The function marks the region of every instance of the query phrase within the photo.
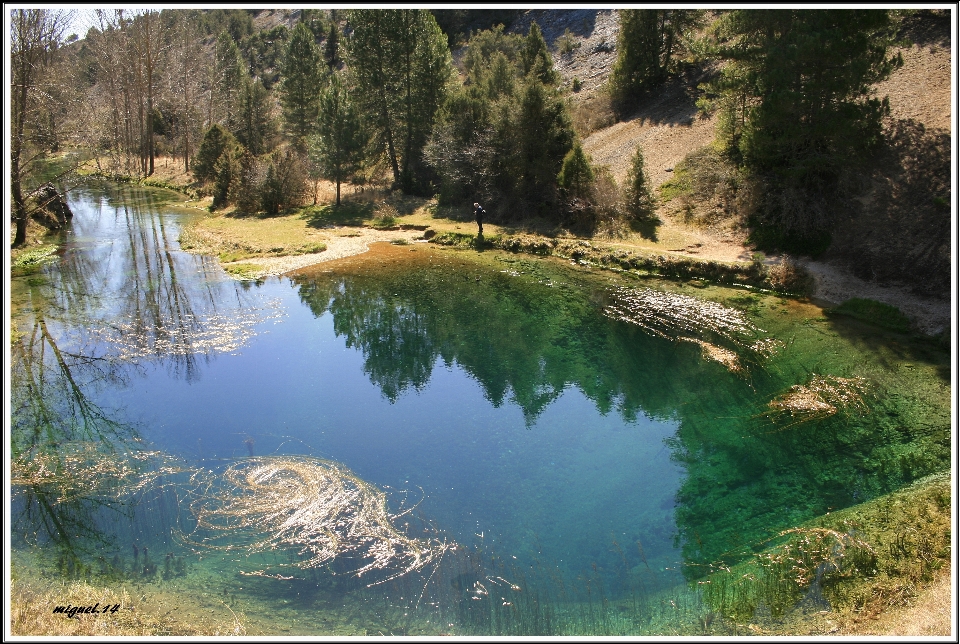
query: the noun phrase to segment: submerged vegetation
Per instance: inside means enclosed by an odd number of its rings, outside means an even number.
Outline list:
[[[287,549],[299,556],[294,565],[303,569],[319,568],[348,561],[353,562],[353,568],[343,570],[348,574],[375,579],[372,583],[382,583],[430,565],[436,561],[450,545],[438,540],[411,538],[396,527],[396,521],[404,514],[393,515],[388,512],[385,494],[336,463],[319,459],[292,456],[243,460],[230,466],[216,480],[205,483],[191,506],[200,533],[212,535],[199,542],[188,534],[188,543],[230,550],[243,549],[250,553],[273,552]],[[269,574],[259,571],[246,574]]]

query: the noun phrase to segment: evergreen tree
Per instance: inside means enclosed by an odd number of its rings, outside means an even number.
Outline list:
[[[339,66],[341,62],[339,48],[340,33],[339,28],[336,22],[332,21],[330,27],[325,46],[325,57],[326,63],[331,70]]]
[[[336,183],[336,206],[340,205],[340,191],[341,183],[350,179],[362,166],[366,146],[368,138],[360,120],[359,115],[346,89],[342,84],[338,75],[334,74],[329,85],[321,97],[321,108],[317,135],[311,141],[311,156],[323,177]]]
[[[594,173],[589,159],[583,150],[580,142],[576,141],[573,147],[564,157],[560,173],[557,178],[559,187],[566,192],[569,197],[586,198],[589,194],[591,186],[594,180]]]
[[[426,10],[403,9],[399,10],[352,10],[348,18],[353,30],[348,46],[349,66],[355,78],[366,119],[376,134],[380,147],[386,152],[393,172],[395,184],[409,191],[423,180],[422,151],[432,130],[436,114],[443,102],[453,70],[450,54],[443,34],[432,15]]]
[[[886,78],[901,62],[899,56],[888,57],[887,48],[892,41],[892,28],[887,10],[742,10],[729,13],[717,24],[718,56],[728,62],[718,80],[706,87],[710,100],[701,101],[701,107],[721,109],[721,139],[729,151],[752,175],[766,186],[766,197],[753,222],[760,237],[801,250],[823,242],[833,224],[837,181],[845,168],[862,160],[882,141],[881,119],[888,111],[887,101],[871,96],[872,86]]]
[[[205,134],[202,143],[192,164],[192,172],[196,180],[203,183],[213,180],[216,176],[216,164],[220,157],[226,150],[236,148],[238,143],[234,136],[219,124],[213,124]]]
[[[281,71],[282,77],[280,92],[280,100],[288,133],[298,147],[303,146],[316,123],[319,110],[319,97],[323,82],[322,58],[314,39],[313,32],[302,22],[298,22],[291,35]]]
[[[243,147],[232,147],[227,146],[214,165],[215,176],[212,205],[214,209],[220,208],[228,204],[232,185],[235,181],[239,180],[241,173],[240,159],[243,153]]]
[[[574,135],[568,112],[560,94],[535,80],[528,80],[519,99],[519,113],[515,121],[518,187],[521,198],[544,211],[556,203],[557,179],[563,160],[573,143]]]
[[[552,59],[541,31],[537,23],[533,22],[524,41],[521,52],[522,68],[524,75],[533,74],[541,84],[554,85],[559,81],[559,75],[553,67]]]
[[[618,57],[609,79],[609,89],[615,108],[622,114],[633,108],[643,92],[664,82],[672,68],[672,63],[684,33],[701,24],[703,10],[657,9],[630,10],[622,8],[619,12],[620,24],[617,43]]]
[[[269,95],[260,80],[247,77],[243,82],[240,100],[240,116],[236,131],[237,140],[255,155],[260,155],[270,151],[276,128],[272,114]]]
[[[628,174],[625,198],[625,205],[627,217],[636,221],[650,220],[654,217],[656,202],[651,189],[644,165],[644,160],[641,147],[638,145],[632,158],[630,170]]]

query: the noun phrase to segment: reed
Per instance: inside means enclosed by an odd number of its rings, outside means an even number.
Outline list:
[[[199,529],[210,533],[199,545],[226,550],[243,550],[254,553],[290,550],[298,556],[292,564],[305,570],[335,564],[341,568],[338,574],[349,574],[358,578],[370,573],[379,573],[371,585],[381,583],[424,568],[437,561],[452,544],[437,538],[412,538],[395,526],[398,516],[388,512],[385,494],[337,463],[309,457],[286,456],[245,459],[227,468],[219,478],[212,478],[190,506]]]
[[[840,411],[849,412],[866,413],[870,410],[864,399],[870,391],[870,383],[865,378],[859,377],[847,378],[814,374],[805,384],[794,386],[768,403],[768,410],[762,414],[775,422],[789,421],[787,427],[833,416]]]
[[[765,331],[749,321],[743,312],[718,303],[677,293],[671,293],[648,288],[635,288],[617,287],[612,294],[612,301],[603,311],[607,317],[639,326],[647,333],[667,339],[694,343],[701,347],[704,359],[715,361],[735,373],[746,373],[746,367],[741,359],[741,355],[755,361],[762,361],[770,358],[783,348],[783,342],[766,335]],[[729,347],[719,346],[722,342]]]

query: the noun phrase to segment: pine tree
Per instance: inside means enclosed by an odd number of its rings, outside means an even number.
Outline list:
[[[238,143],[234,136],[219,124],[213,124],[205,134],[202,143],[192,164],[191,170],[196,180],[203,183],[213,180],[216,176],[216,164],[220,157],[226,150],[236,148]]]
[[[222,123],[230,132],[235,132],[240,121],[241,103],[241,94],[244,83],[248,77],[245,64],[235,42],[228,32],[223,31],[216,41],[214,64],[214,97],[213,104],[217,106],[218,113],[215,121]]]
[[[887,48],[892,42],[892,27],[887,10],[802,10],[742,10],[728,13],[717,26],[718,55],[727,62],[719,79],[706,87],[709,100],[702,101],[700,106],[721,110],[720,138],[733,158],[741,162],[750,175],[765,185],[765,199],[754,219],[755,235],[774,240],[773,244],[801,251],[826,242],[834,221],[837,183],[844,169],[863,160],[882,140],[881,119],[889,110],[886,100],[871,96],[873,85],[884,79],[902,62],[899,56],[887,56]]]
[[[260,79],[252,79],[248,77],[244,81],[240,98],[240,116],[236,131],[237,140],[255,155],[261,155],[272,149],[271,142],[275,135],[276,125],[271,113],[269,96]]]
[[[337,23],[332,21],[325,45],[325,58],[327,66],[332,70],[337,67],[341,63],[339,48],[340,33]]]
[[[340,188],[342,182],[350,179],[362,166],[366,146],[368,138],[360,120],[359,115],[346,89],[341,82],[339,76],[335,74],[321,98],[321,106],[317,135],[311,139],[311,156],[323,177],[336,183],[336,205],[340,206],[341,200]]]
[[[348,47],[349,67],[355,78],[365,118],[375,133],[391,164],[395,185],[409,191],[414,190],[423,178],[422,151],[433,128],[436,114],[444,100],[453,71],[452,63],[445,37],[431,14],[427,10],[404,9],[400,10],[352,10],[348,18],[353,30]]]
[[[530,27],[528,34],[523,44],[521,55],[523,73],[527,75],[531,74],[536,77],[539,82],[548,85],[555,85],[559,80],[559,75],[553,67],[553,62],[542,33],[537,23],[533,22]]]
[[[672,69],[672,63],[684,33],[701,24],[703,11],[699,10],[657,9],[631,10],[623,9],[619,11],[620,27],[617,43],[618,57],[609,80],[610,93],[615,107],[622,114],[633,108],[643,92],[664,82]]]
[[[569,197],[587,198],[594,179],[594,173],[589,159],[583,150],[580,142],[576,141],[573,147],[564,158],[560,172],[557,178],[559,187],[566,192]]]
[[[625,201],[626,214],[628,218],[637,221],[643,221],[653,219],[656,207],[656,202],[651,190],[648,178],[645,171],[644,160],[641,147],[638,145],[631,161],[631,168],[628,174]]]
[[[319,97],[323,82],[322,58],[319,50],[315,43],[313,32],[302,22],[298,22],[292,33],[283,63],[280,96],[287,131],[298,147],[304,146],[306,139],[311,133],[317,121],[319,109]]]

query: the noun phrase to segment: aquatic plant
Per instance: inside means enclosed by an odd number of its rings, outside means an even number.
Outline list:
[[[73,442],[59,445],[55,451],[33,451],[23,453],[11,462],[11,484],[13,488],[28,488],[36,492],[43,492],[49,503],[60,504],[79,499],[110,497],[117,499],[149,489],[163,476],[190,471],[187,467],[172,457],[159,451],[107,449],[95,442]]]
[[[386,572],[386,576],[368,585],[374,585],[423,568],[438,560],[454,544],[435,538],[427,539],[410,537],[394,525],[398,516],[389,513],[385,494],[337,463],[311,457],[284,456],[245,459],[227,468],[221,476],[212,478],[191,507],[199,528],[212,533],[201,545],[228,550],[245,549],[252,554],[292,548],[301,558],[292,565],[305,569],[319,567],[336,561],[356,560],[356,566],[349,573],[359,577],[373,571]]]
[[[154,356],[187,356],[212,352],[231,353],[238,351],[257,334],[255,327],[265,321],[280,318],[282,314],[278,303],[269,303],[267,308],[256,308],[235,311],[229,314],[195,315],[191,314],[159,313],[154,324],[146,324],[141,320],[117,321],[110,325],[90,330],[96,339],[114,347],[117,359],[133,361]]]
[[[786,392],[776,397],[768,403],[769,411],[765,413],[776,422],[786,415],[792,421],[791,425],[826,418],[835,414],[840,410],[854,410],[864,414],[869,410],[863,398],[869,390],[869,382],[863,377],[846,378],[834,376],[823,376],[814,374],[806,384],[793,386]]]
[[[619,287],[613,290],[612,302],[603,311],[607,317],[639,326],[650,334],[672,340],[691,342],[702,347],[704,358],[720,363],[734,373],[744,372],[745,368],[736,352],[706,340],[704,336],[731,344],[737,349],[758,359],[767,359],[776,354],[783,345],[782,341],[762,336],[765,332],[747,319],[744,313],[716,302],[679,294],[647,288],[633,288]]]

